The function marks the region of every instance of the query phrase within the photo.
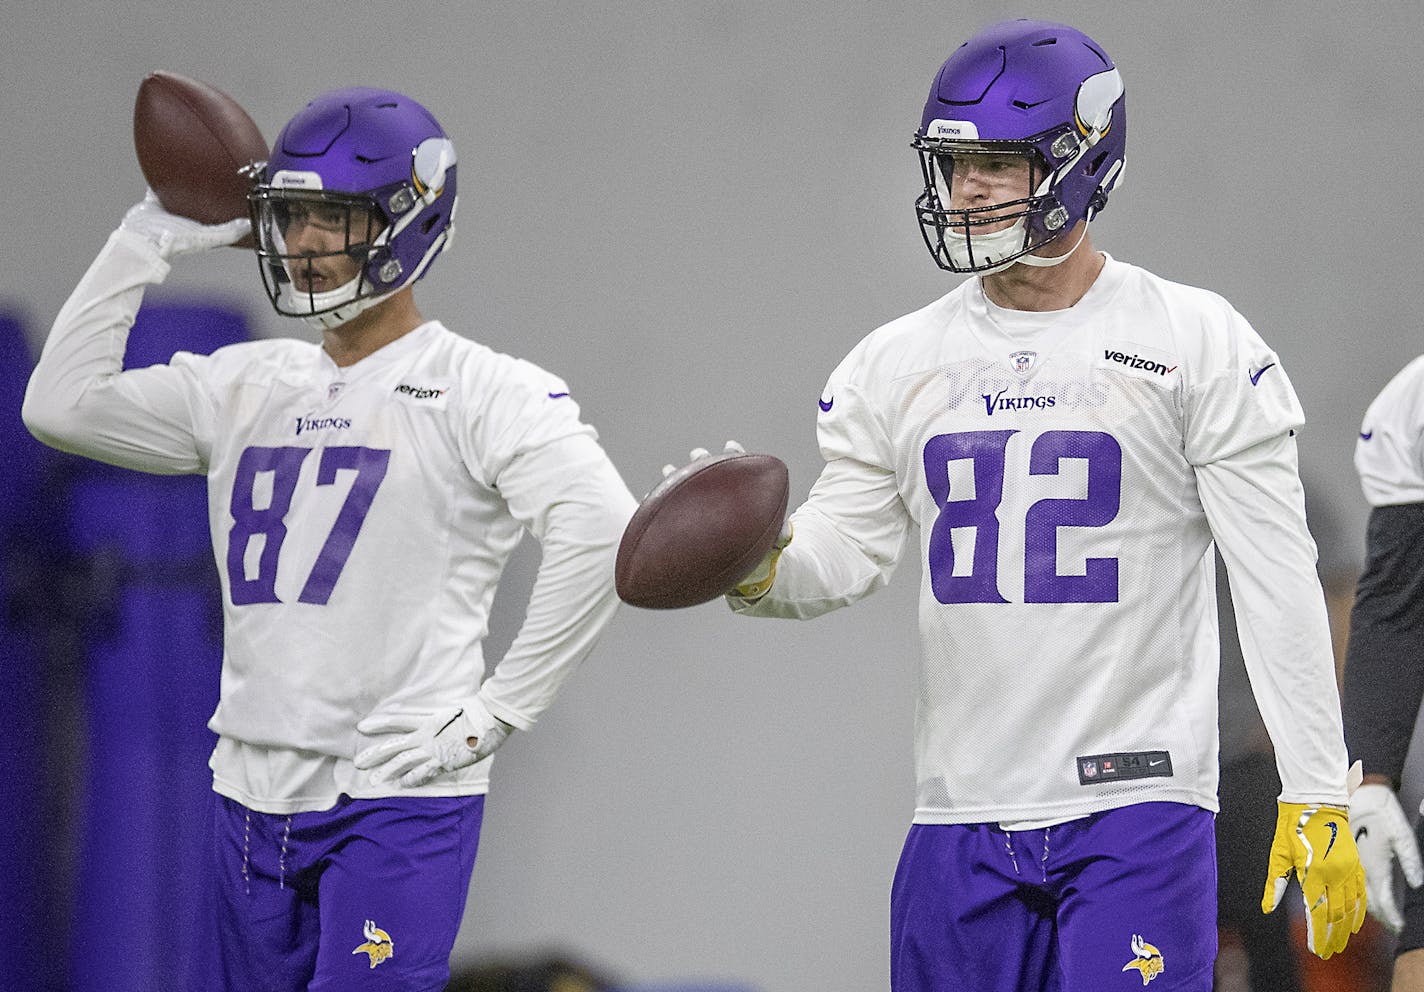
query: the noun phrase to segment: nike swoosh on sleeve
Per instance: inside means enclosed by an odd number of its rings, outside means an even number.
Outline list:
[[[1262,375],[1269,369],[1275,366],[1276,363],[1271,363],[1254,372],[1248,373],[1249,378],[1253,386],[1257,385]]]

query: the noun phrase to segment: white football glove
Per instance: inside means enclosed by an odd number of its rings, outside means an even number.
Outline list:
[[[395,735],[358,752],[354,762],[357,769],[372,771],[372,778],[377,781],[399,780],[406,787],[421,786],[441,774],[470,765],[492,754],[505,740],[514,728],[491,714],[476,695],[436,712],[383,714],[366,718],[357,725],[358,733],[369,736]]]
[[[1400,900],[1394,893],[1394,864],[1397,859],[1410,888],[1424,884],[1424,868],[1418,843],[1394,790],[1388,784],[1368,783],[1359,786],[1351,796],[1349,806],[1350,823],[1365,873],[1367,908],[1391,933],[1399,934],[1403,924]]]
[[[120,228],[143,237],[151,243],[163,259],[168,260],[178,256],[232,244],[248,234],[251,228],[249,218],[239,218],[220,224],[208,225],[170,213],[161,205],[152,189],[148,189],[143,200],[129,209],[120,223]]]

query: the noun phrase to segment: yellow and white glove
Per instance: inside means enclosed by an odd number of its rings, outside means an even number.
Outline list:
[[[759,599],[769,591],[775,579],[777,564],[782,553],[793,538],[793,526],[788,518],[783,524],[782,530],[776,541],[754,570],[744,577],[727,595],[750,600]]]
[[[1398,934],[1403,926],[1402,908],[1394,889],[1394,865],[1397,860],[1409,887],[1424,885],[1424,866],[1416,837],[1393,789],[1389,785],[1373,782],[1363,784],[1351,794],[1350,815],[1356,843],[1365,873],[1365,885],[1369,911],[1392,933]]]
[[[250,233],[250,219],[243,217],[219,224],[209,225],[170,213],[161,204],[152,189],[148,189],[143,200],[129,209],[121,221],[119,228],[147,239],[163,259],[168,260],[181,255],[204,251],[232,244]]]
[[[766,594],[774,581],[777,563],[782,552],[793,538],[792,522],[788,519],[783,522],[783,528],[775,543],[754,569],[737,583],[726,595],[755,600]],[[735,440],[728,440],[724,446],[723,453],[740,454],[745,453],[743,446]],[[707,448],[695,448],[689,454],[689,461],[693,462],[711,455]],[[668,464],[663,466],[662,473],[665,478],[676,470],[676,466]]]
[[[444,773],[470,765],[492,754],[515,728],[490,714],[479,697],[475,696],[437,712],[383,714],[366,718],[357,725],[358,732],[367,736],[379,736],[387,738],[360,751],[353,760],[356,768],[373,772],[372,777],[377,781],[399,780],[405,787],[417,787]]]
[[[1358,932],[1364,922],[1366,901],[1364,872],[1350,828],[1347,810],[1336,807],[1279,802],[1277,824],[1269,858],[1268,875],[1262,899],[1262,913],[1271,913],[1280,903],[1292,872],[1298,877],[1307,913],[1307,938],[1309,949],[1323,959],[1344,950],[1352,933]]]

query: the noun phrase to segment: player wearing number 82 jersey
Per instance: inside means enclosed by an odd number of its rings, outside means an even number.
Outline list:
[[[826,463],[806,502],[791,515],[790,539],[728,596],[733,609],[751,616],[809,618],[857,601],[887,583],[913,534],[919,543],[921,672],[916,714],[916,810],[891,893],[891,987],[897,992],[1124,987],[1124,974],[1163,989],[1209,990],[1216,947],[1214,812],[1217,808],[1217,640],[1213,544],[1227,562],[1248,671],[1277,755],[1283,787],[1263,909],[1272,909],[1293,870],[1307,895],[1310,947],[1325,957],[1341,949],[1362,920],[1360,866],[1345,822],[1346,764],[1328,623],[1299,479],[1294,434],[1305,418],[1279,358],[1223,298],[1165,280],[1094,250],[1088,228],[1122,175],[1126,123],[1123,78],[1094,40],[1066,25],[1024,20],[991,25],[954,51],[936,77],[914,140],[926,186],[915,208],[927,248],[940,268],[974,276],[934,303],[871,332],[833,371],[819,401],[818,440]]]
[[[872,332],[832,373],[821,397],[817,437],[826,463],[806,502],[791,516],[793,535],[766,596],[731,603],[753,616],[809,618],[856,601],[887,583],[912,532],[919,540],[921,670],[916,715],[916,825],[992,825],[989,845],[1018,873],[1063,845],[1044,828],[1069,831],[1099,815],[1162,803],[1217,810],[1217,640],[1213,540],[1228,562],[1255,696],[1276,746],[1285,803],[1344,808],[1345,760],[1327,622],[1304,513],[1293,434],[1304,418],[1279,358],[1226,302],[1212,293],[1168,282],[1130,264],[1106,257],[1096,281],[1069,310],[1020,312],[995,305],[974,278],[930,305]],[[1146,866],[1188,860],[1140,828],[1119,834],[1098,834]],[[903,939],[893,937],[895,990],[939,988],[957,969],[910,984]],[[1214,946],[1184,954],[1184,940],[1149,934],[1173,967],[1213,958]],[[1210,860],[1174,881],[1209,901]],[[1099,964],[1123,964],[1106,956],[1131,944],[1127,932],[1091,949]],[[1214,940],[1214,909],[1200,907],[1203,940]],[[1142,881],[1159,900],[1166,883]]]

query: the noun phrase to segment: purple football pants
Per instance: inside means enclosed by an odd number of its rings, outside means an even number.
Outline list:
[[[331,810],[283,815],[258,813],[224,797],[215,796],[208,929],[199,936],[201,972],[192,988],[249,992],[423,992],[443,989],[449,977],[449,957],[461,921],[478,844],[485,796],[354,799],[345,797]]]
[[[1158,802],[1126,806],[1043,829],[1007,832],[995,824],[913,825],[908,835],[894,881],[891,900],[891,987],[894,992],[1126,992],[1150,985],[1152,992],[1210,992],[1217,946],[1214,814],[1191,805]]]

